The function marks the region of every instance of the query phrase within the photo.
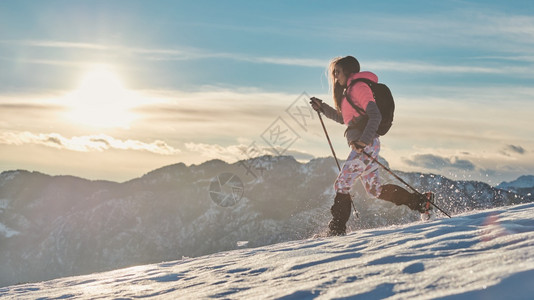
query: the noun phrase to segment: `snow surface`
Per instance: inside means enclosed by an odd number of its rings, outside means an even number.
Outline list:
[[[246,299],[443,299],[532,299],[534,294],[534,203],[526,204],[469,213],[425,223],[416,223],[354,232],[343,237],[323,238],[289,242],[257,248],[242,249],[195,258],[185,258],[178,261],[127,268],[113,271],[0,288],[0,296],[6,299],[129,298],[151,297],[174,299],[194,299],[217,298]]]

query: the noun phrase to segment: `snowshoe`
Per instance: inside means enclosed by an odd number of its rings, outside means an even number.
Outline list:
[[[434,194],[431,192],[427,192],[421,195],[421,201],[419,211],[421,214],[421,220],[424,221],[428,221],[431,217],[432,204],[434,201]]]

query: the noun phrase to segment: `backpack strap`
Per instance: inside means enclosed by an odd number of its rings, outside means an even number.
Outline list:
[[[366,78],[358,78],[353,80],[352,80],[348,86],[345,92],[345,96],[350,105],[359,113],[362,115],[366,115],[366,113],[364,109],[356,105],[352,100],[350,96],[350,91],[349,93],[350,88],[358,82],[363,82],[367,84],[371,89],[372,92],[372,87],[373,81]],[[375,97],[374,92],[373,93],[373,97]],[[376,102],[376,97],[375,100]]]

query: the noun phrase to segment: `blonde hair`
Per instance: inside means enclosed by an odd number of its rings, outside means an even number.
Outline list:
[[[351,74],[360,72],[360,65],[357,59],[352,56],[346,56],[344,57],[337,57],[331,60],[328,68],[329,80],[332,91],[332,95],[334,100],[335,106],[338,112],[341,112],[341,102],[343,98],[343,94],[346,87],[341,85],[335,80],[334,71],[335,67],[339,66],[346,77],[349,78]]]

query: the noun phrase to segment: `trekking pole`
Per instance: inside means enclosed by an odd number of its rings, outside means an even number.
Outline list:
[[[341,168],[337,158],[335,152],[328,134],[326,128],[319,111],[317,111],[317,113],[318,115],[326,137],[332,152],[332,153],[334,157],[339,170],[340,172],[341,170]]]
[[[318,116],[324,131],[325,135],[327,139],[333,155],[334,157],[339,170],[341,173],[341,168],[337,158],[333,147],[327,131],[324,123],[320,113],[321,112],[317,111]],[[349,192],[349,194],[353,209],[357,218],[359,218],[359,215],[356,209],[355,204]]]
[[[425,196],[424,195],[414,188],[404,180],[400,177],[397,175],[387,167],[381,163],[375,158],[371,155],[365,151],[362,150],[363,155],[364,154],[378,164],[385,170],[392,175],[398,180],[404,184],[416,193],[421,196]],[[431,204],[448,217],[450,218],[452,217],[435,204],[429,201]]]

